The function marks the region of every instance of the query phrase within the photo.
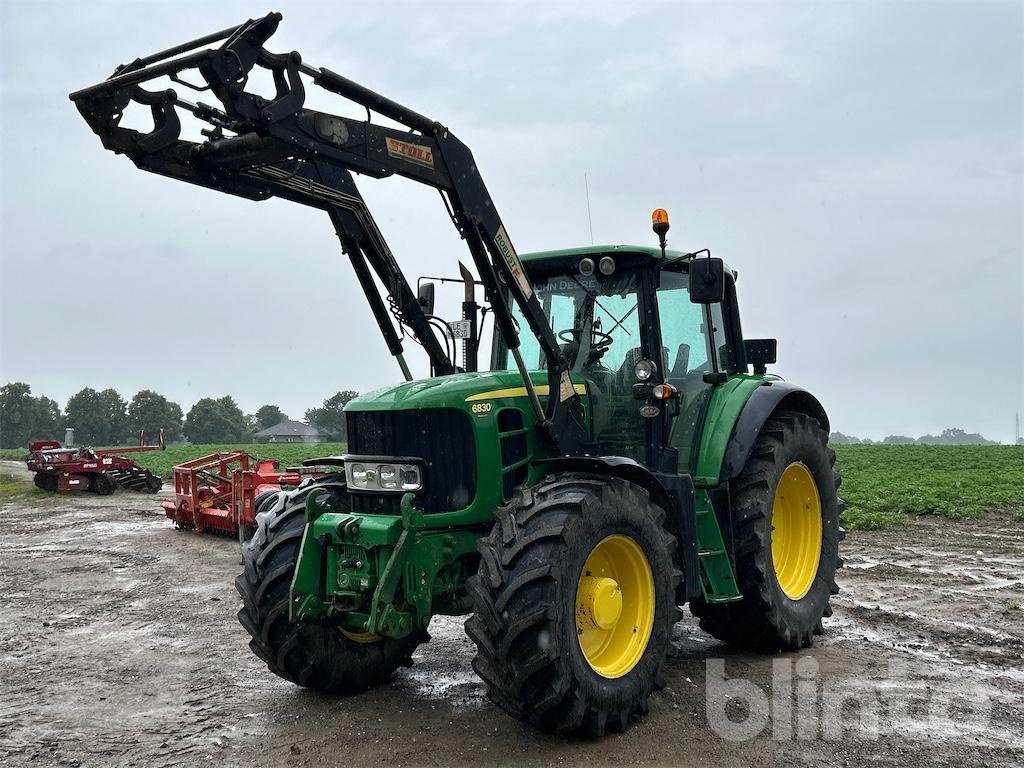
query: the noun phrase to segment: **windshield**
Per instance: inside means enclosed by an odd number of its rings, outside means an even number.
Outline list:
[[[638,299],[637,292],[639,277],[636,270],[622,275],[602,276],[560,275],[534,281],[534,288],[546,316],[573,371],[586,375],[594,373],[603,374],[632,368],[639,356],[640,344]],[[522,356],[527,367],[534,370],[545,368],[543,353],[537,340],[528,331],[520,335]],[[513,305],[512,314],[522,330],[528,328],[519,306]],[[515,369],[515,362],[505,349],[500,362],[503,369]]]

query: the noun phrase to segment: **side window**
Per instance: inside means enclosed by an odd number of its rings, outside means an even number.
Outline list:
[[[731,359],[730,350],[726,338],[722,308],[722,304],[714,304],[710,306],[712,321],[714,326],[713,335],[713,341],[716,352],[718,367],[721,370],[731,369],[734,365]]]
[[[724,327],[720,305],[711,305],[712,329],[707,328],[705,307],[689,300],[687,273],[662,272],[658,296],[663,345],[667,348],[666,380],[678,388],[679,394],[679,412],[669,423],[669,445],[677,449],[679,457],[679,471],[695,471],[697,451],[705,409],[710,396],[711,386],[703,380],[703,374],[712,370],[710,355],[712,337],[717,347],[725,342]]]
[[[556,336],[562,331],[573,328],[575,321],[575,298],[571,295],[549,294],[542,299],[542,305],[550,325]],[[520,348],[523,359],[528,369],[540,370],[546,367],[539,341],[528,329],[526,320],[518,305],[511,301],[512,314],[522,331],[520,335]],[[506,353],[505,369],[512,370],[515,366],[511,355]]]
[[[680,273],[666,272],[662,274],[659,292],[659,311],[662,333],[662,342],[666,350],[667,359],[664,363],[667,380],[678,379],[695,372],[705,372],[711,370],[708,354],[708,338],[703,307],[690,302],[687,285],[687,275]],[[716,328],[722,326],[720,306],[715,305],[719,315],[715,321]]]

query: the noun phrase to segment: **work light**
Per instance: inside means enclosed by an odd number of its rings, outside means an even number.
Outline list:
[[[655,371],[655,365],[652,361],[645,359],[641,359],[635,364],[634,371],[636,380],[642,382],[646,382],[651,379]]]

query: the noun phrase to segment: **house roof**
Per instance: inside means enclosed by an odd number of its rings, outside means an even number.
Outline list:
[[[319,431],[314,427],[305,423],[292,420],[284,420],[276,425],[260,431],[256,433],[256,437],[297,436],[319,436]]]

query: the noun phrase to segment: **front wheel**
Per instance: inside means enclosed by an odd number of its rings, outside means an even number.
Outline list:
[[[344,477],[331,476],[289,492],[280,493],[259,513],[255,534],[242,547],[244,572],[236,578],[235,585],[244,602],[236,617],[250,636],[249,648],[278,676],[304,687],[332,693],[357,692],[387,681],[397,667],[410,665],[412,651],[429,637],[422,631],[398,640],[361,633],[350,633],[336,627],[309,622],[292,623],[289,619],[289,590],[305,526],[305,502],[310,491],[326,487],[337,493],[336,508],[343,505],[345,490]]]
[[[271,491],[265,491],[256,496],[253,502],[253,522],[238,521],[238,535],[240,545],[243,545],[250,540],[255,533],[257,525],[256,521],[256,517],[273,503],[280,491],[269,490]]]
[[[515,499],[496,513],[498,519],[489,535],[478,543],[481,559],[478,574],[468,581],[475,609],[465,628],[478,647],[472,667],[488,685],[491,698],[509,713],[545,729],[602,735],[606,730],[623,730],[638,715],[646,714],[650,693],[664,685],[664,667],[673,625],[680,614],[673,597],[681,575],[673,563],[674,540],[662,526],[664,512],[650,500],[646,491],[625,481],[584,474],[549,475],[534,488],[520,489]]]

